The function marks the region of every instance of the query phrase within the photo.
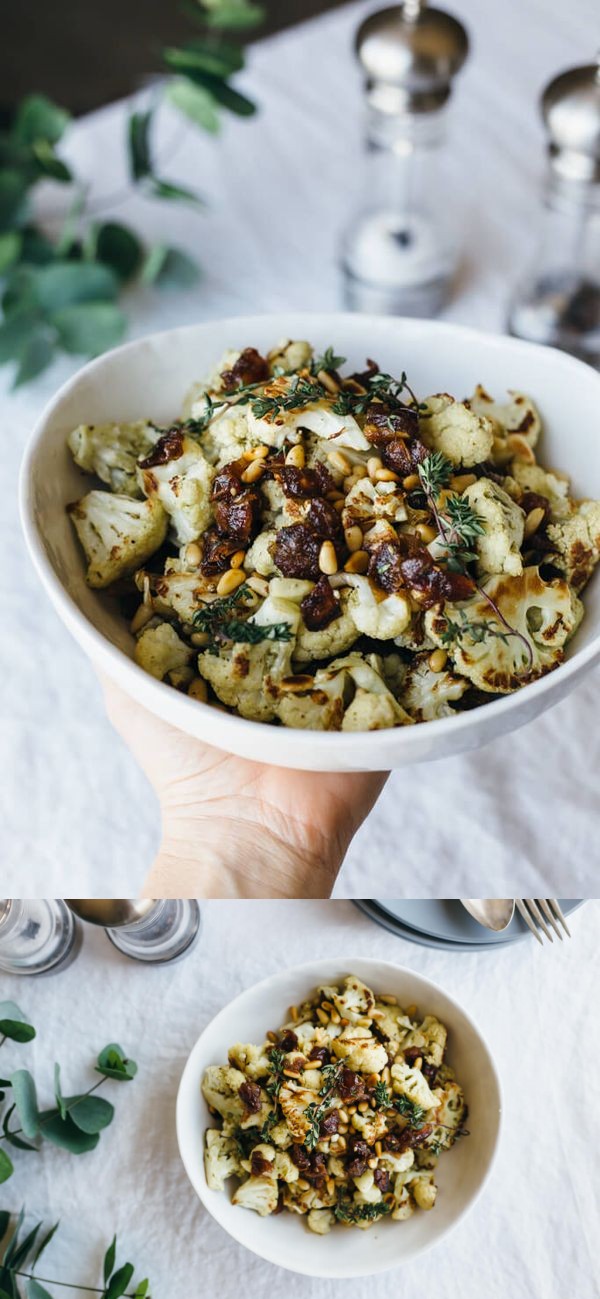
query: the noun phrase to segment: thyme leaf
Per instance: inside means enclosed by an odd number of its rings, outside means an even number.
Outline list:
[[[209,653],[217,653],[219,646],[227,642],[257,644],[268,640],[275,641],[289,641],[293,635],[291,627],[286,623],[258,624],[235,616],[237,609],[248,604],[254,604],[254,594],[246,583],[244,583],[231,594],[206,604],[193,615],[192,622],[195,629],[209,633],[213,642],[206,647]]]
[[[412,1129],[418,1130],[423,1127],[427,1112],[426,1109],[420,1106],[405,1095],[400,1095],[394,1099],[393,1107],[401,1116],[406,1118],[408,1122],[408,1126]]]

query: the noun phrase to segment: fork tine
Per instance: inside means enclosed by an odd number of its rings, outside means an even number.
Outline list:
[[[549,905],[549,900],[543,899],[537,900],[539,906],[551,925],[559,940],[563,941],[563,935],[557,923],[554,915]]]
[[[548,902],[550,907],[554,912],[565,931],[568,937],[572,937],[561,908],[556,899],[550,899]]]
[[[553,942],[552,934],[546,923],[538,905],[538,901],[534,899],[526,899],[525,901],[534,919],[550,942]]]
[[[543,946],[543,941],[536,926],[531,918],[523,900],[517,899],[515,900],[517,909],[530,930],[539,943]]]

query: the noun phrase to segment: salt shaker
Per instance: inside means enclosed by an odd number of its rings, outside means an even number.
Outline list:
[[[108,939],[122,954],[135,960],[157,965],[175,961],[189,953],[199,937],[201,924],[200,909],[195,899],[132,900],[126,899],[67,899],[67,904],[73,913],[83,920],[104,928]]]
[[[356,50],[365,78],[366,110],[366,152],[361,201],[342,239],[342,259],[346,304],[350,309],[376,313],[430,316],[438,311],[446,299],[458,259],[459,241],[449,212],[454,185],[443,169],[448,107],[454,79],[468,54],[468,36],[462,24],[445,11],[427,6],[426,0],[406,0],[401,4],[376,12],[366,19],[357,33]]]
[[[515,289],[509,309],[509,329],[515,335],[534,341],[559,347],[596,366],[600,365],[600,55],[596,63],[570,69],[551,80],[542,95],[541,110],[547,134],[548,161],[537,247],[533,262]]]
[[[0,899],[0,971],[25,976],[45,975],[62,970],[74,960],[80,950],[82,934],[80,925],[62,900],[48,899]]]

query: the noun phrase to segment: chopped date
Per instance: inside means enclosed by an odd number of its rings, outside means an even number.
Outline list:
[[[323,575],[312,590],[303,599],[300,606],[302,615],[306,628],[311,631],[319,631],[340,615],[340,607],[327,576]]]
[[[253,383],[259,383],[268,379],[270,374],[267,360],[254,348],[248,347],[243,350],[231,368],[226,370],[221,373],[222,384],[226,391],[230,392],[241,386]]]
[[[346,1163],[346,1170],[350,1176],[355,1177],[361,1176],[367,1167],[367,1163],[373,1152],[368,1144],[363,1138],[357,1136],[348,1138],[348,1149]]]
[[[240,459],[228,463],[218,472],[213,481],[211,492],[211,500],[216,501],[229,498],[244,492],[245,486],[241,481],[241,475],[247,463]]]
[[[378,586],[388,593],[394,593],[404,587],[405,583],[402,571],[402,554],[400,546],[394,542],[386,541],[377,544],[370,552],[368,575]]]
[[[320,540],[311,527],[304,523],[298,523],[280,529],[274,546],[273,555],[275,563],[285,577],[319,580],[320,575],[319,564]]]
[[[454,601],[467,600],[475,591],[475,584],[466,574],[456,573],[438,568],[427,551],[423,551],[410,555],[401,562],[401,571],[405,584],[411,589],[419,592],[422,596],[423,607],[430,607],[447,599]]]
[[[519,504],[526,516],[534,509],[543,509],[543,517],[535,532],[545,528],[551,513],[551,509],[549,500],[539,493],[528,491],[523,494]]]
[[[402,478],[410,475],[413,471],[413,466],[410,449],[408,443],[399,438],[394,438],[382,447],[381,452],[383,461],[386,467],[392,470]]]
[[[413,407],[403,406],[390,411],[384,403],[373,403],[366,410],[364,432],[367,439],[375,446],[382,447],[402,434],[408,437],[415,437],[418,433],[418,413]]]
[[[296,1033],[290,1029],[286,1029],[280,1034],[278,1045],[281,1050],[287,1053],[298,1048],[299,1042]]]
[[[235,498],[217,501],[215,507],[215,520],[218,531],[241,544],[246,544],[255,532],[260,521],[259,514],[260,509],[258,497],[255,492],[248,490]]]
[[[367,1099],[368,1095],[364,1078],[358,1073],[344,1067],[341,1071],[337,1083],[337,1090],[341,1098],[345,1100],[358,1101]]]
[[[319,1131],[320,1137],[330,1135],[338,1132],[339,1126],[339,1114],[337,1109],[331,1109],[328,1113],[321,1121]]]
[[[418,1129],[407,1127],[398,1132],[386,1134],[382,1140],[382,1146],[385,1152],[401,1153],[408,1149],[421,1145],[425,1142],[433,1130],[433,1124],[426,1124]]]
[[[311,1157],[308,1151],[301,1144],[295,1143],[290,1146],[290,1157],[295,1165],[304,1176],[311,1168]]]
[[[162,434],[147,457],[140,462],[140,468],[147,469],[166,464],[181,457],[183,453],[184,435],[182,429],[175,426]]]
[[[416,1046],[408,1048],[403,1052],[405,1061],[412,1067],[417,1059],[423,1057],[423,1049]]]
[[[328,1063],[330,1059],[330,1052],[325,1048],[316,1046],[311,1049],[309,1056],[309,1060],[319,1061],[323,1064]]]
[[[365,1171],[367,1167],[367,1161],[359,1156],[355,1156],[346,1162],[346,1170],[349,1176],[354,1177],[360,1177]]]
[[[427,1081],[430,1088],[434,1087],[437,1079],[438,1069],[436,1066],[429,1062],[425,1061],[423,1064],[422,1069],[423,1074]]]
[[[324,465],[319,462],[312,468],[308,467],[300,468],[288,464],[269,466],[275,478],[280,483],[285,494],[292,497],[301,498],[321,496],[334,489],[335,485],[330,473]]]
[[[203,574],[208,577],[214,576],[228,569],[230,565],[230,557],[240,548],[237,540],[225,537],[219,533],[215,527],[211,526],[204,535],[203,542],[203,553],[200,567]]]
[[[262,1104],[261,1087],[256,1083],[246,1080],[239,1086],[238,1095],[249,1113],[255,1113],[259,1112]]]
[[[284,1199],[284,1191],[283,1187],[281,1187],[278,1194],[277,1206],[273,1211],[273,1216],[278,1215],[283,1212],[285,1206]]]
[[[390,1188],[390,1175],[388,1171],[377,1167],[373,1172],[373,1176],[374,1182],[382,1194],[386,1194]]]
[[[340,516],[330,501],[317,497],[311,501],[306,521],[316,534],[323,539],[337,540],[341,536],[342,528]]]
[[[251,1175],[255,1177],[259,1177],[267,1173],[270,1173],[272,1169],[271,1161],[265,1158],[259,1150],[253,1150],[251,1156]]]
[[[366,369],[362,372],[356,372],[351,377],[352,381],[359,384],[363,387],[367,387],[370,380],[381,371],[379,366],[375,360],[368,358],[366,360]]]

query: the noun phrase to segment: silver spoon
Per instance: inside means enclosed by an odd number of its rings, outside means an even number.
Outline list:
[[[462,905],[477,922],[488,929],[499,932],[507,928],[513,918],[515,907],[515,899],[460,899]]]

